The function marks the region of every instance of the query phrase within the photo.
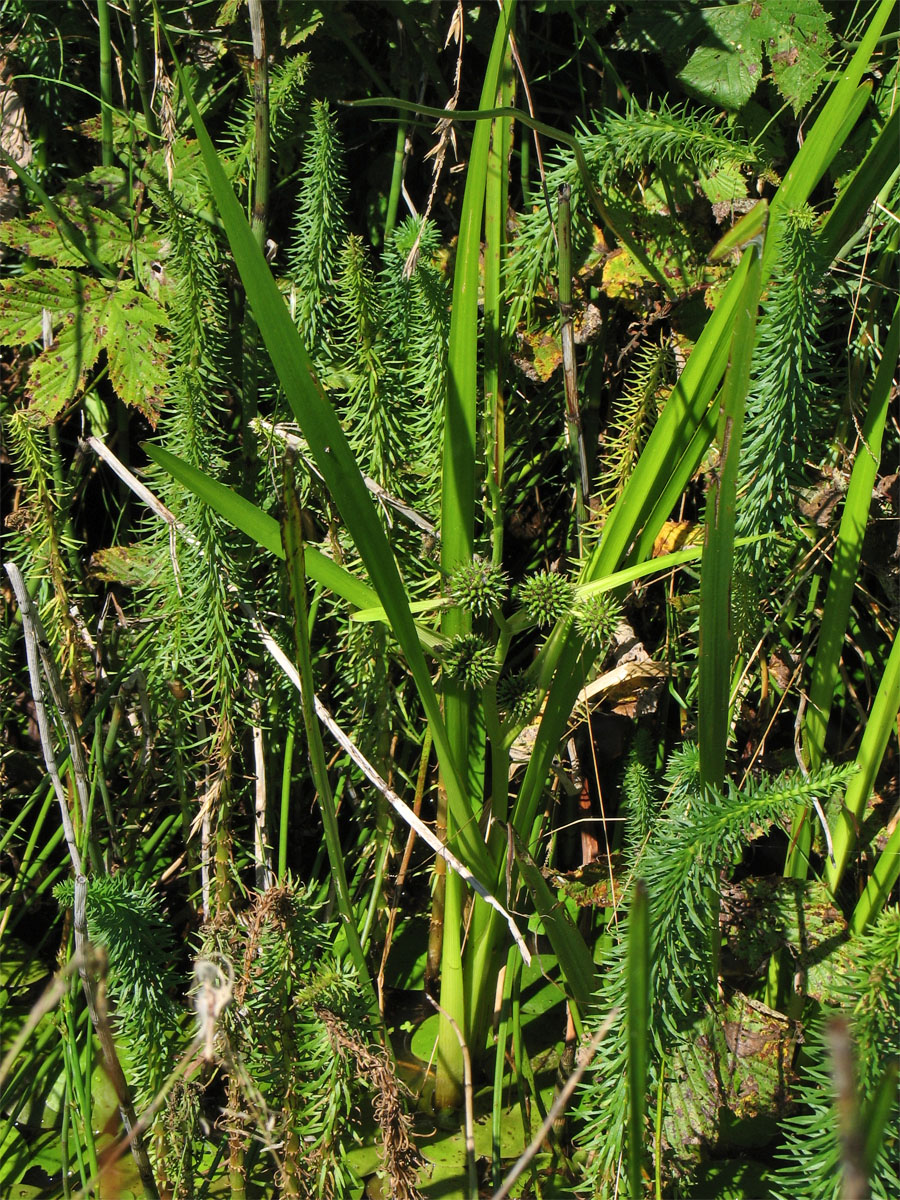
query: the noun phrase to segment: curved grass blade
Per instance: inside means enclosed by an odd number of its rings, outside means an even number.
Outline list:
[[[280,558],[285,558],[278,522],[236,492],[161,447],[145,442],[142,447],[152,461],[162,468],[237,529],[244,533],[263,548]],[[313,547],[307,546],[305,552],[308,575],[357,608],[371,607],[378,604],[378,595],[361,580]]]
[[[890,736],[895,727],[895,722],[900,702],[900,638],[896,636],[868,719],[857,757],[859,770],[849,783],[844,801],[833,834],[833,848],[834,862],[826,861],[825,880],[833,895],[836,891],[847,867],[850,854],[855,845],[867,803]]]
[[[459,761],[448,738],[431,674],[421,649],[399,570],[341,425],[319,379],[221,163],[179,65],[175,63],[180,86],[196,132],[206,173],[243,285],[275,372],[316,464],[355,543],[404,654],[428,720],[445,777],[445,784],[461,847],[469,864],[483,875],[490,874],[484,844],[472,822],[473,814],[463,780],[463,763]]]
[[[898,303],[884,346],[882,360],[874,379],[867,415],[861,431],[860,446],[852,470],[826,592],[804,726],[804,747],[809,765],[816,768],[824,756],[825,734],[831,710],[853,593],[855,589],[874,483],[881,457],[882,442],[896,365],[900,351],[900,307]],[[806,812],[795,817],[791,835],[791,850],[784,870],[787,875],[805,877],[811,834]]]

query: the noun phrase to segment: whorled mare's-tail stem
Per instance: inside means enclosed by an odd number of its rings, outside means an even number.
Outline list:
[[[575,491],[575,514],[579,556],[581,552],[581,529],[589,511],[590,497],[590,478],[578,399],[574,336],[571,240],[571,185],[563,184],[558,192],[557,234],[559,266],[558,298],[561,321],[560,329],[565,395],[565,410],[567,442],[572,462]]]

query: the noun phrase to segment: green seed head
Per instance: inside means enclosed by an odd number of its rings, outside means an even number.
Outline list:
[[[508,581],[504,572],[491,564],[474,558],[471,562],[463,564],[456,569],[450,579],[450,593],[454,601],[474,616],[479,617],[488,615],[494,610],[501,608],[508,595]]]
[[[622,617],[621,605],[608,593],[603,592],[590,595],[580,600],[575,615],[576,626],[582,637],[595,648],[607,646],[612,642],[615,630]]]
[[[449,675],[459,679],[470,689],[479,690],[487,686],[495,680],[498,672],[492,648],[475,634],[465,634],[454,638],[444,650],[444,668]]]
[[[503,677],[498,684],[497,693],[498,706],[508,719],[518,722],[527,720],[536,707],[538,694],[530,672],[520,672]]]
[[[555,572],[541,571],[525,580],[518,586],[518,595],[520,603],[530,619],[541,625],[553,624],[570,611],[574,597],[574,587],[567,578]]]

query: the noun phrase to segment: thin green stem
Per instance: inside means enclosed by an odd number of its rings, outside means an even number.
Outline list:
[[[295,727],[292,719],[288,724],[284,747],[280,809],[277,872],[279,883],[285,882],[287,870],[287,852],[289,825],[290,795],[293,766],[293,759],[295,740]]]
[[[402,121],[398,124],[396,137],[391,182],[384,227],[383,244],[387,246],[396,225],[403,178],[403,172],[406,153],[407,123]]]
[[[101,115],[101,146],[102,162],[104,166],[111,166],[113,161],[113,120],[112,97],[112,53],[110,19],[108,0],[97,0],[97,10],[99,33],[99,52]]]
[[[650,950],[649,905],[646,886],[642,880],[637,880],[628,919],[627,979],[628,1067],[628,1183],[632,1200],[640,1200],[644,1193],[642,1173],[648,1056],[647,1030],[650,1018]]]
[[[334,800],[328,775],[325,752],[315,708],[315,697],[309,636],[307,597],[301,510],[292,475],[292,465],[286,455],[283,473],[283,505],[282,531],[292,608],[298,670],[300,675],[302,711],[312,774],[318,797],[326,844],[344,935],[366,997],[370,1014],[377,1027],[383,1027],[377,996],[361,943],[347,880]]]
[[[503,354],[503,297],[506,253],[506,221],[508,201],[508,164],[512,133],[510,120],[504,119],[494,122],[487,164],[485,195],[484,303],[485,499],[493,565],[500,568],[503,558],[503,495],[506,449],[506,410],[505,383],[502,372]],[[514,95],[514,82],[511,45],[507,44],[501,76],[500,103],[509,103]]]
[[[582,558],[582,527],[587,515],[590,493],[590,479],[578,397],[573,322],[573,301],[571,239],[571,188],[567,183],[559,188],[558,197],[557,239],[559,264],[558,299],[561,324],[560,331],[562,348],[566,430],[574,488],[574,509],[577,557]]]

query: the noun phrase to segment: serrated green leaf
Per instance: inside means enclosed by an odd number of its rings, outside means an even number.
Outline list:
[[[29,372],[28,391],[31,400],[31,411],[48,423],[83,389],[89,372],[96,362],[101,346],[98,328],[104,305],[101,286],[94,281],[82,279],[81,303],[76,303],[76,296],[71,296],[71,307],[64,313],[60,325],[58,314],[54,314],[54,341],[35,360]]]
[[[52,198],[57,212],[88,241],[98,260],[111,265],[120,265],[135,249],[135,235],[132,225],[133,202],[125,174],[121,169],[97,167],[87,175],[69,182],[65,190]],[[34,258],[48,259],[59,266],[82,266],[85,258],[48,211],[38,211],[30,216],[11,219],[0,225],[0,241]]]
[[[790,1075],[796,1036],[795,1028],[782,1016],[736,992],[722,1010],[705,1013],[682,1038],[668,1067],[663,1140],[686,1160],[697,1155],[703,1142],[722,1150],[732,1147],[763,1144],[772,1137],[776,1121],[784,1114],[788,1094],[785,1084]]]
[[[706,27],[708,44],[702,45],[695,50],[678,77],[686,90],[707,101],[727,109],[737,110],[752,96],[762,76],[762,33],[752,12],[761,6],[741,3],[718,8],[703,9],[703,20]]]
[[[812,99],[823,79],[827,58],[833,39],[828,30],[828,17],[818,0],[742,0],[738,3],[702,9],[702,18],[706,31],[704,43],[695,50],[678,77],[687,90],[702,98],[731,110],[739,109],[753,94],[763,75],[764,52],[779,92],[797,111]]]
[[[41,338],[43,309],[49,310],[54,342],[36,358],[30,369],[28,388],[33,411],[47,422],[52,421],[64,405],[79,394],[102,349],[107,351],[111,382],[123,402],[140,410],[155,427],[164,398],[167,379],[165,344],[158,338],[158,327],[164,323],[163,306],[127,281],[112,290],[79,272],[50,267],[9,282],[0,294],[0,344],[21,345]]]
[[[823,79],[828,55],[833,39],[828,29],[828,17],[818,0],[763,0],[761,16],[766,42],[766,51],[776,86],[782,97],[790,103],[796,113],[813,98]]]
[[[110,379],[115,390],[124,403],[139,410],[155,428],[164,402],[168,379],[165,344],[157,337],[157,331],[164,319],[164,311],[157,301],[135,288],[124,285],[109,295],[99,332],[108,357]]]
[[[705,195],[711,204],[732,203],[746,198],[748,194],[746,181],[738,165],[723,162],[707,173],[700,169],[699,182]]]
[[[82,266],[83,257],[61,233],[58,226],[42,212],[28,218],[15,218],[4,222],[0,228],[0,241],[30,257],[49,260],[59,266]],[[132,245],[132,233],[128,226],[114,214],[104,209],[90,206],[71,214],[72,224],[88,237],[99,259],[117,266],[124,260]]]
[[[42,312],[44,307],[57,316],[72,308],[80,277],[75,272],[47,267],[7,282],[0,291],[0,345],[21,345],[40,340],[42,331]]]

